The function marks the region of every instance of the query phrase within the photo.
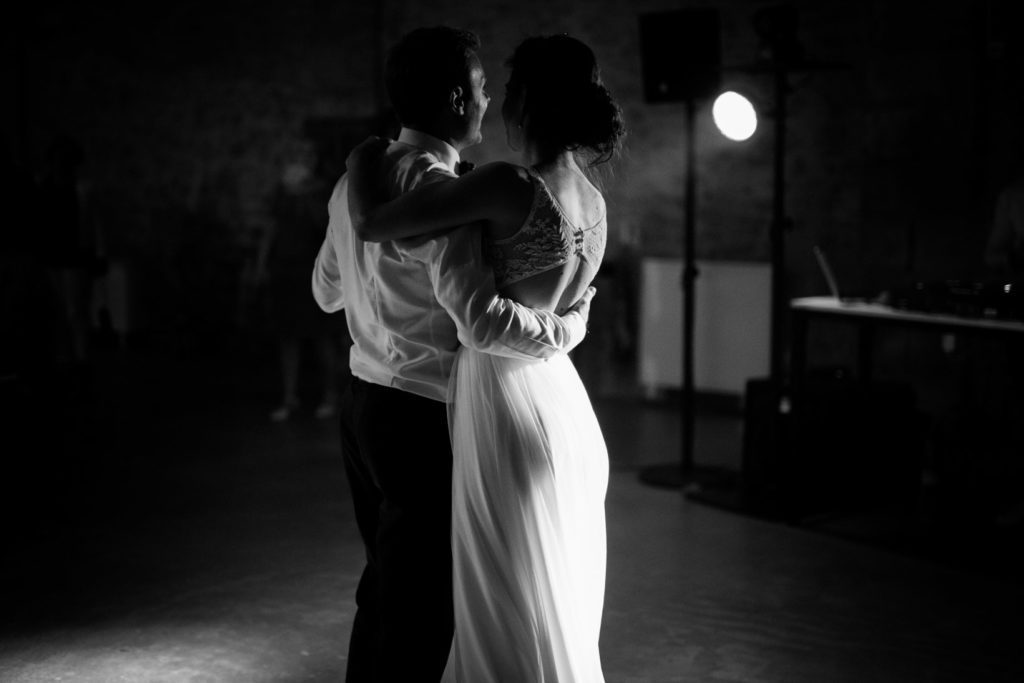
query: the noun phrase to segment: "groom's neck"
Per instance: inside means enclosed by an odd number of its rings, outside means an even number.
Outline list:
[[[460,154],[465,148],[469,146],[460,134],[462,131],[455,130],[454,126],[447,125],[442,121],[436,122],[427,122],[416,124],[409,124],[404,127],[421,132],[432,136],[447,143],[456,149]]]

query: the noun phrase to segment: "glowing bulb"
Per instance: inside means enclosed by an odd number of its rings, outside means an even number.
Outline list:
[[[715,123],[723,135],[733,140],[742,141],[751,137],[757,128],[757,116],[753,106],[747,98],[733,91],[729,91],[718,96],[713,105],[712,112]]]

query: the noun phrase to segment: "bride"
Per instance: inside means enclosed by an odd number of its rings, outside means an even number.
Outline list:
[[[454,456],[452,525],[455,637],[444,680],[466,683],[599,683],[603,680],[598,643],[604,596],[606,549],[604,503],[608,479],[608,461],[604,441],[587,394],[570,359],[564,354],[539,363],[460,349],[449,387],[449,423]],[[373,204],[372,142],[361,145],[349,158],[350,200],[354,227],[371,241],[395,240],[470,222],[482,225],[486,254],[501,294],[533,307],[563,313],[586,292],[599,269],[606,242],[607,219],[604,199],[580,164],[606,162],[615,152],[624,131],[620,110],[602,83],[592,49],[567,35],[526,38],[506,63],[510,70],[502,110],[509,146],[521,154],[522,166],[502,162],[487,164],[463,176],[421,187],[387,203]]]

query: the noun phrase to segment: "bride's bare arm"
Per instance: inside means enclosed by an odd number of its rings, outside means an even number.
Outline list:
[[[514,165],[502,162],[484,165],[461,177],[439,180],[421,186],[390,201],[385,201],[384,190],[374,178],[380,177],[375,168],[368,168],[373,162],[360,153],[350,166],[349,208],[356,234],[365,241],[380,242],[426,234],[434,231],[477,222],[493,223],[520,222],[525,219],[534,198],[532,185],[524,170]]]

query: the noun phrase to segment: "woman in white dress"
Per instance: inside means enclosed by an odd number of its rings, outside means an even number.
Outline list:
[[[563,355],[538,363],[481,353],[464,347],[458,354],[449,390],[449,417],[454,459],[452,524],[455,636],[445,680],[467,683],[599,683],[603,681],[598,644],[604,593],[606,554],[604,503],[608,479],[607,451],[589,398],[570,359]],[[597,272],[605,249],[607,223],[604,199],[580,166],[605,161],[613,155],[624,132],[620,111],[600,79],[594,54],[585,44],[567,35],[525,39],[507,63],[511,70],[502,111],[510,146],[521,153],[522,164],[488,163],[463,176],[417,189],[380,206],[359,206],[357,198],[373,194],[358,151],[350,159],[352,213],[360,231],[379,241],[412,236],[426,231],[479,222],[484,232],[484,247],[502,294],[531,307],[564,312],[586,292]]]

